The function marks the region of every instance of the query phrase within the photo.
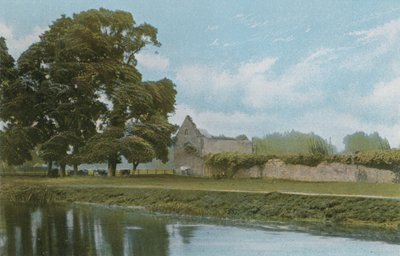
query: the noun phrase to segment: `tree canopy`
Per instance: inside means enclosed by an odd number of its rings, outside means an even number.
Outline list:
[[[310,153],[313,154],[318,153],[331,154],[335,152],[336,150],[334,146],[319,136],[313,133],[307,134],[292,130],[293,131],[282,133],[275,133],[267,135],[262,138],[253,138],[254,147],[257,154],[272,155],[276,155],[280,156],[285,155],[302,154],[306,154]]]
[[[1,139],[7,141],[7,136],[18,131],[33,129],[37,133],[33,136],[25,136],[26,140],[22,142],[28,151],[35,147],[40,147],[40,157],[49,163],[49,171],[54,161],[65,168],[65,164],[72,164],[76,167],[81,162],[108,162],[110,175],[114,174],[119,158],[124,153],[131,162],[149,161],[150,156],[155,156],[166,162],[168,147],[171,143],[171,134],[176,130],[168,121],[168,117],[175,109],[176,86],[167,78],[157,81],[143,81],[142,76],[136,67],[136,54],[148,45],[160,46],[157,37],[157,29],[148,24],[137,25],[131,13],[123,11],[112,11],[102,8],[97,10],[88,10],[69,17],[64,15],[54,21],[40,37],[40,41],[31,45],[20,57],[15,68],[13,58],[8,54],[4,39],[0,40],[1,71],[8,75],[1,80],[1,100],[0,117],[7,125]],[[21,152],[20,157],[9,156],[10,163],[19,163],[30,159],[27,154]],[[4,148],[16,147],[9,142]]]
[[[383,150],[387,150],[391,148],[390,147],[388,140],[386,138],[382,138],[377,132],[372,133],[368,135],[365,132],[359,131],[344,137],[343,142],[345,145],[345,152],[348,153],[355,153],[358,151],[362,152],[363,151]]]

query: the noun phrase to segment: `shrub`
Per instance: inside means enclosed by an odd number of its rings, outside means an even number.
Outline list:
[[[205,163],[207,167],[211,168],[212,172],[211,175],[218,178],[225,177],[230,178],[234,176],[239,169],[247,169],[256,166],[262,166],[270,159],[277,158],[274,156],[270,156],[247,154],[227,152],[225,153],[221,153],[213,154],[206,156]]]
[[[316,166],[326,159],[327,158],[322,155],[304,154],[305,155],[299,154],[301,155],[293,155],[281,157],[279,158],[282,160],[287,164],[299,165],[312,166]]]
[[[337,162],[347,164],[356,164],[374,168],[391,170],[397,173],[400,173],[400,150],[380,150],[378,151],[373,151],[359,152],[353,155],[337,155],[327,159],[330,162]]]

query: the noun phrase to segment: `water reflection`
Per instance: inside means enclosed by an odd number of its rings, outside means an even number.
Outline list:
[[[293,232],[292,226],[287,230],[271,226],[258,227],[223,225],[217,225],[211,221],[180,220],[148,214],[140,214],[127,210],[88,206],[66,206],[58,205],[43,207],[6,203],[2,202],[0,206],[0,255],[140,255],[162,256],[167,255],[245,255],[251,254],[268,255],[284,255],[285,250],[292,253],[291,248],[299,255],[317,255],[326,250],[339,246],[347,249],[340,255],[361,255],[366,252],[377,252],[383,255],[388,255],[392,252],[400,252],[400,241],[399,230],[394,230],[388,233],[364,230],[352,231],[335,227],[321,227],[315,226],[301,232]],[[353,241],[344,236],[358,239]],[[373,242],[359,240],[366,239]],[[306,254],[301,254],[302,249]],[[332,236],[343,236],[336,238]]]
[[[168,239],[167,222],[154,216],[136,216],[124,211],[115,211],[92,207],[72,207],[66,208],[62,206],[44,207],[25,206],[16,204],[2,203],[0,207],[0,255],[161,255],[168,255]]]

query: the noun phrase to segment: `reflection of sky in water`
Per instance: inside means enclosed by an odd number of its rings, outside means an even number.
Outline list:
[[[37,250],[38,232],[39,229],[42,225],[42,213],[40,209],[37,209],[31,213],[31,228],[32,242],[33,252],[36,252]]]
[[[269,231],[221,226],[205,225],[196,226],[190,240],[190,244],[182,242],[182,239],[178,239],[176,230],[185,227],[180,225],[171,225],[168,230],[172,233],[170,243],[170,255],[205,255],[209,256],[216,255],[229,255],[231,256],[238,255],[322,255],[326,256],[333,255],[358,255],[362,256],[367,255],[400,255],[400,245],[392,245],[380,242],[361,241],[347,238],[316,236],[298,232],[280,231]]]
[[[181,256],[188,256],[205,255],[210,256],[281,255],[322,255],[326,256],[335,255],[349,255],[353,256],[362,255],[400,255],[400,243],[398,238],[389,243],[383,242],[383,238],[375,239],[380,236],[385,237],[384,233],[377,233],[370,237],[365,233],[358,231],[355,239],[343,237],[345,233],[319,230],[313,234],[302,231],[293,231],[290,226],[281,226],[267,225],[254,227],[233,225],[219,225],[209,220],[202,221],[188,218],[182,219],[115,209],[101,207],[75,206],[70,207],[54,206],[39,208],[34,208],[21,205],[4,206],[0,204],[0,255],[135,255],[164,256],[168,255]],[[399,234],[400,230],[396,230],[394,236]],[[327,237],[320,234],[331,234]]]

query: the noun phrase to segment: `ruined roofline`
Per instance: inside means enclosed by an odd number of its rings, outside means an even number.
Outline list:
[[[230,137],[223,135],[215,136],[210,134],[207,130],[202,128],[198,128],[196,124],[193,120],[193,118],[189,115],[187,115],[183,123],[187,120],[192,124],[195,129],[195,133],[196,132],[198,136],[213,140],[224,140],[243,141],[248,141],[252,142],[246,137],[246,139],[239,139],[234,137]]]

